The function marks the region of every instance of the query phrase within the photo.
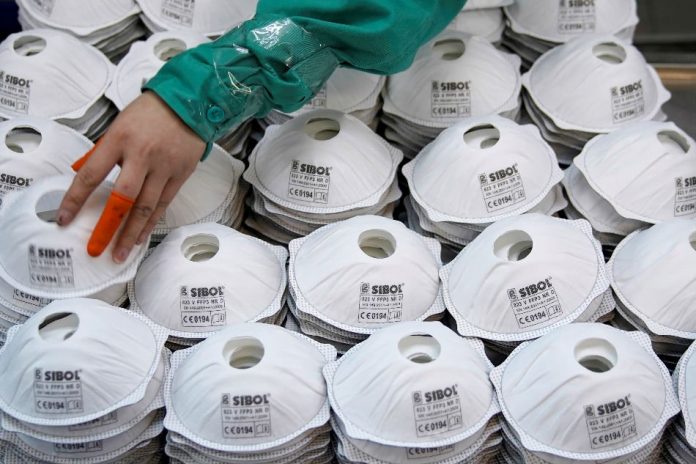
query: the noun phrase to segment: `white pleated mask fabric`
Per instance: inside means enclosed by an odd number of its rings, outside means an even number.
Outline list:
[[[91,0],[87,1],[81,0],[19,0],[18,2],[29,15],[39,18],[41,22],[53,28],[69,30],[79,36],[89,35],[101,29],[116,25],[124,21],[131,16],[136,15],[141,11],[134,0]]]
[[[367,110],[374,108],[379,99],[379,95],[385,81],[385,77],[349,68],[338,67],[333,73],[313,99],[299,110],[289,115],[297,116],[316,109],[329,109],[348,113]]]
[[[228,325],[268,318],[280,311],[286,287],[285,263],[287,259],[287,252],[284,248],[273,246],[220,224],[208,223],[175,228],[164,240],[143,262],[130,288],[131,305],[155,323],[168,329],[176,336],[201,338],[202,334],[215,332]]]
[[[620,41],[615,37],[603,35],[591,35],[579,37],[551,50],[540,57],[523,77],[523,83],[537,107],[561,129],[598,133],[610,132],[633,122],[651,120],[660,116],[661,106],[671,97],[656,72],[634,46]]]
[[[46,119],[34,117],[21,117],[0,123],[0,143],[0,207],[2,203],[2,199],[7,192],[21,190],[31,185],[34,181],[44,177],[73,173],[71,165],[93,147],[93,143],[80,134],[67,127]]]
[[[99,50],[80,41],[67,33],[48,29],[35,29],[29,31],[11,34],[0,45],[0,68],[2,92],[4,98],[0,99],[0,117],[8,119],[30,115],[54,119],[68,118],[75,119],[85,116],[89,109],[102,97],[111,80],[115,68]]]
[[[406,228],[401,222],[377,216],[359,216],[342,222],[326,226],[304,238],[292,241],[289,271],[292,295],[299,310],[309,313],[329,323],[351,331],[358,330],[362,333],[370,333],[390,323],[421,319],[445,311],[441,298],[438,271],[441,266],[439,243],[425,238]]]
[[[599,242],[593,238],[589,224],[585,220],[569,221],[534,213],[501,220],[488,227],[475,239],[449,264],[441,270],[446,305],[457,322],[457,330],[463,335],[503,341],[518,341],[536,338],[560,326],[574,321],[592,305],[600,306],[603,293],[610,287]]]
[[[142,9],[144,15],[147,20],[146,24],[154,26],[160,31],[165,30],[191,30],[210,37],[219,36],[244,21],[251,19],[255,14],[258,0],[241,0],[237,1],[215,0],[200,0],[183,2],[179,0],[136,0]]]
[[[414,159],[402,169],[414,198],[432,221],[485,224],[506,217],[523,213],[540,204],[563,177],[553,150],[542,138],[538,130],[532,125],[520,126],[514,122],[496,115],[466,119],[445,130]]]
[[[696,351],[696,343],[692,343],[680,360],[675,370],[674,375],[675,384],[681,408],[684,421],[686,438],[688,443],[692,448],[696,448],[696,388],[693,387],[696,385],[696,357],[693,356]],[[690,450],[692,454],[694,450]]]
[[[4,207],[0,211],[0,234],[3,238],[0,248],[0,277],[13,287],[26,293],[40,297],[53,299],[88,296],[120,283],[125,283],[134,277],[138,263],[147,249],[147,243],[135,246],[128,258],[121,264],[115,263],[111,257],[114,243],[110,244],[100,257],[90,257],[87,251],[87,243],[110,195],[112,184],[104,182],[89,196],[84,206],[68,226],[60,227],[53,220],[62,199],[72,182],[73,176],[52,176],[37,181],[30,187],[22,191],[11,193],[4,198]]]
[[[146,40],[134,43],[125,57],[119,62],[112,83],[106,91],[106,95],[121,111],[141,94],[141,87],[155,75],[167,61],[180,53],[208,41],[205,36],[193,32],[176,30],[155,33]]]
[[[632,234],[619,244],[610,261],[609,268],[612,286],[617,296],[629,312],[639,318],[655,334],[696,340],[696,323],[691,316],[691,310],[696,299],[696,220],[674,219]]]
[[[676,218],[696,219],[696,141],[673,123],[644,122],[631,125],[611,133],[596,137],[587,144],[582,152],[574,161],[575,166],[581,171],[593,189],[603,198],[623,217],[653,224]]]
[[[392,446],[425,448],[450,445],[475,437],[499,410],[493,389],[488,377],[492,366],[484,355],[482,341],[462,338],[438,322],[403,322],[384,328],[347,352],[340,360],[330,363],[324,368],[332,409],[341,421],[348,437]]]
[[[513,31],[519,34],[526,35],[549,42],[558,43],[564,43],[578,36],[585,34],[601,34],[614,35],[628,41],[632,39],[633,31],[638,22],[637,7],[637,0],[524,0],[515,2],[505,8],[506,15]]]
[[[498,42],[502,39],[502,35],[505,28],[505,22],[502,8],[493,8],[469,10],[465,8],[454,19],[446,28],[466,33],[470,35],[482,37],[491,42]]]
[[[236,452],[258,452],[287,443],[304,433],[328,423],[329,409],[325,383],[320,370],[326,363],[335,359],[335,348],[316,343],[301,335],[276,326],[264,324],[236,324],[225,329],[192,348],[175,353],[173,357],[173,371],[165,386],[165,398],[167,405],[166,428],[183,436],[199,445],[213,450]]]
[[[563,182],[570,201],[574,208],[585,218],[590,222],[594,230],[603,233],[625,236],[638,229],[649,224],[622,217],[611,204],[596,192],[579,169],[573,164],[566,169]]]
[[[626,332],[601,324],[578,323],[563,327],[541,338],[518,347],[502,365],[494,369],[491,375],[506,421],[514,430],[525,449],[553,462],[597,462],[630,455],[638,452],[661,434],[666,423],[679,409],[667,369],[652,350],[649,338],[640,332]]]
[[[144,395],[147,387],[159,364],[166,334],[158,331],[139,316],[96,300],[82,299],[69,299],[53,302],[20,326],[13,328],[7,343],[0,352],[0,373],[4,381],[0,384],[0,409],[17,419],[31,424],[63,426],[83,423],[103,416],[116,409],[138,402]]]
[[[280,126],[270,126],[252,154],[244,178],[268,199],[283,207],[307,213],[336,213],[376,205],[393,183],[398,165],[403,157],[402,153],[392,147],[368,127],[354,117],[332,110],[317,110],[297,117]]]
[[[446,128],[462,118],[498,113],[513,113],[519,106],[519,97],[521,86],[520,59],[516,56],[501,52],[483,38],[470,36],[461,32],[449,30],[444,32],[423,46],[418,52],[410,69],[389,77],[384,93],[384,110],[413,123],[428,127]]]
[[[199,163],[195,170],[182,186],[158,223],[155,229],[155,234],[167,234],[172,228],[203,222],[216,222],[225,214],[221,209],[229,205],[241,190],[239,184],[244,168],[244,163],[234,158],[217,145],[214,145],[209,157],[203,163]]]

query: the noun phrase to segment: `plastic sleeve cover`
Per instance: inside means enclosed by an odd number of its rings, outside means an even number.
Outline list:
[[[461,9],[466,0],[260,0],[255,18],[236,27],[213,42],[201,45],[178,55],[168,62],[155,77],[145,84],[144,89],[153,91],[168,104],[189,127],[208,143],[208,152],[214,141],[248,118],[264,116],[273,108],[290,113],[300,108],[316,94],[338,65],[380,74],[390,74],[404,70],[410,65],[418,48],[446,27]]]

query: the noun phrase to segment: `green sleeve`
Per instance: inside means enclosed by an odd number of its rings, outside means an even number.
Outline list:
[[[156,93],[204,140],[210,144],[236,125],[251,117],[262,117],[274,108],[288,113],[297,110],[318,91],[337,66],[345,66],[381,74],[390,74],[404,70],[410,65],[418,48],[443,29],[461,9],[466,0],[260,0],[255,18],[240,25],[213,42],[196,47],[173,58],[143,87]]]

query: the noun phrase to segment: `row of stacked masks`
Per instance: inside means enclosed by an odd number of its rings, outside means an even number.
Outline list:
[[[324,342],[329,341],[340,351],[346,352],[351,346],[364,340],[370,335],[371,331],[360,330],[359,324],[351,324],[350,320],[341,320],[342,315],[333,315],[329,313],[327,309],[323,309],[326,313],[324,318],[319,317],[322,313],[322,301],[316,302],[306,296],[311,290],[302,290],[302,285],[300,282],[293,285],[293,281],[302,282],[301,271],[294,271],[292,264],[288,273],[288,278],[290,279],[289,292],[289,297],[284,295],[286,286],[283,282],[284,277],[282,272],[278,263],[284,262],[283,250],[276,247],[275,249],[267,253],[268,257],[266,265],[274,268],[274,279],[270,279],[271,285],[271,289],[276,291],[267,295],[265,305],[258,306],[263,310],[255,308],[251,308],[254,315],[259,316],[256,320],[262,322],[277,322],[283,319],[284,311],[290,310],[294,319],[288,319],[288,324],[301,329],[303,333],[310,335],[316,339]],[[586,320],[604,320],[612,314],[616,315],[612,324],[625,329],[632,330],[638,328],[649,334],[652,341],[654,349],[668,365],[672,366],[675,361],[680,355],[688,344],[689,338],[687,334],[689,330],[689,327],[679,325],[686,323],[688,326],[688,321],[681,320],[679,321],[669,320],[669,317],[676,318],[678,311],[668,317],[668,321],[658,321],[656,324],[648,318],[644,318],[640,316],[641,312],[633,307],[630,299],[619,297],[619,310],[615,313],[607,313],[610,302],[606,302],[607,298],[604,291],[600,299],[598,292],[601,287],[594,288],[587,298],[591,298],[591,304],[587,305],[582,312],[582,317],[577,317],[573,320],[579,321]],[[228,322],[228,317],[227,310],[223,311],[219,311],[220,300],[214,298],[224,291],[221,286],[216,289],[214,287],[197,287],[177,284],[180,294],[178,295],[179,299],[173,305],[179,308],[187,308],[187,304],[190,313],[188,319],[184,318],[184,310],[182,309],[180,314],[176,314],[175,317],[181,316],[181,321],[174,324],[188,324],[189,329],[186,329],[178,331],[176,325],[174,325],[174,330],[169,333],[169,348],[175,348],[186,347],[208,336],[203,332],[210,332],[210,330],[200,330],[194,331],[195,335],[192,337],[190,333],[191,324],[205,327],[206,324],[211,324],[215,321],[218,326],[231,323],[232,316],[229,316],[231,322]],[[442,293],[441,297],[435,297],[429,300],[426,299],[427,304],[421,312],[419,317],[407,318],[403,319],[403,306],[398,306],[395,300],[403,300],[403,296],[398,296],[389,303],[385,304],[388,310],[384,311],[384,298],[379,298],[385,295],[397,295],[406,287],[397,283],[384,283],[376,285],[369,285],[370,280],[364,279],[359,280],[366,280],[360,282],[360,299],[356,306],[361,309],[367,309],[367,311],[361,311],[361,315],[357,316],[359,320],[362,318],[362,322],[374,323],[376,321],[385,321],[396,322],[402,320],[417,320],[422,316],[421,320],[438,318],[437,314],[442,314],[444,311],[443,301],[447,303],[447,308],[455,307],[456,303],[456,298],[449,296],[444,291],[436,290],[438,293]],[[601,184],[591,183],[594,194],[594,203],[591,203],[592,208],[583,210],[583,216],[587,218],[595,229],[595,234],[600,240],[604,237],[598,234],[598,230],[595,222],[602,224],[601,220],[604,216],[607,208],[613,215],[618,216],[617,220],[626,222],[631,220],[640,221],[633,229],[626,232],[615,234],[620,238],[639,228],[666,220],[660,217],[650,218],[650,212],[631,213],[632,210],[643,208],[643,202],[639,201],[631,200],[633,203],[626,208],[622,208],[620,198],[615,199],[602,190]],[[402,249],[403,247],[396,247],[397,239],[399,243],[403,243],[403,239],[399,238],[397,231],[390,231],[384,226],[379,229],[379,224],[375,224],[370,230],[361,230],[361,235],[354,237],[354,240],[346,242],[346,249],[348,253],[352,252],[356,242],[360,243],[360,248],[363,254],[372,258],[377,258],[381,260],[386,258],[390,258],[395,249]],[[469,120],[476,123],[465,128],[459,128],[461,137],[457,136],[455,140],[459,141],[463,139],[467,142],[474,141],[472,146],[481,149],[493,148],[501,138],[500,133],[517,132],[525,132],[520,128],[525,126],[509,125],[514,129],[510,129],[504,125],[508,122],[491,117],[485,118],[479,121]],[[667,169],[674,169],[671,165],[672,163],[667,155],[672,155],[672,161],[680,161],[675,157],[681,150],[682,158],[684,154],[690,152],[693,145],[693,141],[676,127],[665,127],[659,129],[654,138],[643,140],[636,139],[635,143],[640,144],[641,150],[646,142],[654,143],[656,139],[660,144],[657,149],[664,150],[667,152],[659,155],[667,157],[659,162]],[[357,123],[348,117],[345,117],[346,122],[342,120],[343,116],[335,113],[326,112],[315,117],[306,118],[295,124],[294,129],[301,128],[303,132],[313,135],[310,138],[321,141],[326,141],[332,139],[341,133],[340,129],[345,127],[346,124],[352,124],[358,127]],[[76,294],[68,292],[67,294],[57,295],[50,295],[36,296],[42,293],[36,291],[29,285],[22,288],[20,280],[6,285],[7,299],[15,303],[17,302],[26,303],[28,306],[24,309],[25,313],[8,311],[7,314],[14,317],[16,322],[22,322],[17,320],[17,315],[22,315],[26,316],[32,314],[40,307],[46,304],[52,299],[60,299],[69,296],[76,296]],[[134,310],[144,314],[153,321],[164,326],[168,325],[157,320],[158,315],[154,313],[147,314],[147,310],[142,308],[146,307],[147,296],[142,296],[143,302],[142,307],[138,307],[138,300],[135,298],[137,286],[133,280],[127,293],[122,290],[127,287],[121,276],[121,282],[117,284],[104,286],[91,287],[89,296],[96,296],[112,304],[118,304],[118,302],[123,301],[125,295],[130,294]],[[6,140],[13,140],[9,145],[14,153],[21,152],[28,153],[35,148],[40,147],[43,134],[48,132],[42,130],[38,130],[34,127],[37,123],[25,121],[23,126],[14,127],[6,132]],[[211,240],[209,236],[216,235],[211,231],[206,231],[210,233],[203,233],[201,237],[197,237],[189,241],[185,247],[183,242],[176,245],[171,249],[182,250],[180,254],[185,256],[188,261],[200,263],[201,261],[205,261],[211,256],[216,254],[219,249],[219,241]],[[33,270],[34,269],[35,280],[30,279],[29,283],[36,283],[37,278],[46,281],[56,282],[62,279],[69,281],[74,280],[74,277],[64,277],[69,274],[67,270],[76,268],[64,261],[57,261],[51,262],[51,259],[58,259],[58,256],[48,257],[48,261],[43,260],[35,261]],[[400,159],[396,161],[399,156],[391,147],[385,146],[382,142],[378,143],[374,142],[374,146],[366,148],[368,153],[382,151],[381,157],[384,161],[383,165],[388,167],[377,173],[383,176],[386,171],[386,181],[379,182],[380,189],[384,189],[394,183],[394,165],[398,165]],[[55,189],[64,189],[67,185],[67,181],[51,186],[49,184],[49,190],[53,187],[52,195],[43,195],[49,191],[45,189],[40,195],[33,198],[34,202],[27,200],[26,204],[31,204],[30,209],[36,205],[43,204],[40,209],[37,205],[36,210],[38,217],[44,219],[49,218],[49,223],[51,215],[57,204],[59,196],[55,194]],[[669,197],[669,202],[651,206],[654,208],[664,207],[665,204],[669,204],[681,206],[678,212],[676,207],[674,216],[680,216],[684,214],[676,214],[676,212],[682,213],[689,210],[689,195],[690,177],[682,177],[681,187],[686,188],[677,191],[676,195]],[[76,440],[75,436],[69,437],[67,441],[55,434],[49,433],[33,437],[51,443],[53,439],[57,443],[61,443],[69,446],[61,446],[64,448],[75,448],[74,444],[78,442],[85,443],[85,438],[93,438],[100,437],[96,441],[116,436],[107,434],[114,433],[115,428],[105,434],[97,435],[89,435],[83,434]],[[496,355],[500,356],[509,353],[519,340],[504,338],[501,339],[493,337],[489,340],[485,337],[481,337],[487,342],[485,347],[492,356]],[[406,167],[403,171],[406,178],[411,177],[408,181],[411,188],[411,196],[415,198],[414,202],[422,202],[425,212],[430,210],[425,209],[428,205],[427,198],[427,189],[423,189],[419,201],[418,175],[415,175],[417,164],[411,168],[411,174],[408,174]],[[523,239],[525,240],[518,240],[515,246],[509,246],[513,251],[509,251],[495,252],[496,256],[507,256],[513,260],[518,259],[522,256],[524,258],[531,254],[532,247],[528,245],[534,241]],[[430,240],[425,247],[421,246],[421,256],[426,258],[421,262],[427,262],[428,259],[437,266],[438,255],[437,244],[435,240]],[[673,450],[682,450],[683,448],[677,448],[678,444],[689,443],[686,439],[689,424],[680,426],[679,433],[675,432],[669,435],[671,438],[678,437],[670,442]],[[514,444],[519,443],[519,436],[509,433],[508,427],[508,435],[502,434],[507,438],[514,437],[504,442],[507,444],[506,452],[514,458],[520,455],[521,446],[515,447]],[[249,169],[247,174],[245,175],[255,188],[261,190],[263,184],[258,180],[259,188],[254,182],[255,178],[263,179],[263,164],[260,170],[255,162]],[[184,220],[178,223],[170,223],[169,228],[163,227],[163,231],[155,236],[155,240],[159,241],[163,240],[167,233],[177,226],[188,223],[210,221],[215,219],[200,217],[188,222]],[[545,186],[540,194],[536,193],[530,197],[535,199],[534,201],[543,197],[547,203],[555,204],[559,201],[556,196],[552,202],[548,199],[555,196],[550,192],[555,189]],[[194,289],[198,289],[207,288],[207,292],[203,298],[203,304],[200,299],[201,292],[195,292],[198,296],[198,301],[193,302],[184,300],[182,304],[181,298],[187,296],[183,294],[183,289],[188,289],[188,295],[192,294]],[[378,189],[376,193],[367,192],[371,194],[371,202],[365,202],[357,208],[373,207],[383,200],[384,192]],[[151,417],[147,423],[139,422],[140,427],[148,426],[137,433],[137,437],[150,436],[141,432],[154,424],[154,431],[162,431],[161,427],[157,430],[157,421]],[[527,284],[525,293],[529,294],[532,288],[549,287],[553,279],[543,279],[535,283],[533,287]],[[85,221],[82,236],[80,240],[72,240],[78,248],[85,242],[90,226],[90,221]],[[151,440],[140,439],[136,445],[128,450],[136,450],[141,451],[148,446],[153,449],[155,445],[145,442]],[[517,210],[514,214],[518,214],[522,212],[535,211],[550,214],[548,209],[544,210],[532,210],[533,206],[525,210],[526,205],[516,203]],[[336,450],[340,456],[346,457],[345,453],[350,453],[350,446],[347,441],[341,439],[341,444],[342,448]],[[466,315],[466,310],[459,311],[457,308],[448,318],[454,319],[458,328],[460,323],[465,324],[466,320],[466,316],[461,316],[465,322],[461,322],[457,317],[457,313]],[[636,189],[644,198],[648,197],[644,189],[648,186],[653,187],[646,179],[642,179],[644,185],[638,184]],[[505,217],[506,211],[502,210],[497,216],[488,216],[488,221],[481,222],[484,226],[498,219]],[[75,159],[76,154],[79,150],[75,149],[73,154],[64,161],[63,173],[66,172],[71,161]],[[306,177],[297,179],[300,183],[299,187],[306,187],[306,182],[317,182],[316,176],[308,178]],[[577,210],[582,210],[582,202],[578,198],[573,202],[574,198],[569,192],[569,197],[573,206]],[[416,450],[422,448],[427,450],[426,454],[443,452],[443,450],[433,451],[432,446],[424,447],[422,442],[420,446],[415,446]],[[557,177],[557,167],[554,171],[554,166],[546,167],[548,176],[554,179]],[[73,428],[80,428],[75,425],[86,421],[85,416],[81,416],[79,420],[74,419],[68,427]],[[317,277],[305,270],[305,279],[310,279],[310,289],[312,284],[317,285],[319,283],[311,281]],[[585,159],[591,159],[595,162],[613,162],[613,158],[605,160],[587,155]],[[441,239],[447,235],[437,234],[429,234],[436,238],[445,246],[452,246]],[[676,263],[677,269],[688,268],[686,265],[668,261],[665,262],[670,263],[670,269],[674,269]],[[56,274],[49,271],[47,276],[45,267],[47,264],[49,268],[53,267],[64,270]],[[200,314],[196,311],[207,311],[211,304],[213,308],[218,305],[217,315],[214,310],[207,314]],[[616,146],[616,150],[612,151],[612,155],[616,152],[621,153],[622,149],[625,157],[630,150],[622,148],[621,146]],[[688,236],[683,243],[691,243],[692,249],[694,240],[687,230],[684,236]],[[656,158],[656,152],[644,159],[644,164],[653,162]],[[175,218],[186,216],[184,212],[178,213],[174,210],[168,217]],[[340,221],[351,215],[346,216],[331,217],[329,223]],[[263,158],[263,148],[261,146],[255,156],[262,162]],[[587,181],[592,182],[590,171],[581,170]],[[625,179],[629,184],[634,185],[636,181],[642,180],[636,175],[634,179]],[[544,317],[549,317],[558,322],[553,315],[557,312],[549,310]],[[653,193],[657,190],[665,190],[668,194],[671,193],[662,186],[654,189],[648,198],[653,198]],[[85,152],[85,147],[89,147],[89,142],[82,139],[83,146],[81,146],[80,151]],[[351,438],[355,439],[366,438],[354,433],[349,435],[347,440]],[[333,188],[333,183],[327,193],[331,191],[346,191],[349,189]],[[410,256],[415,256],[419,253],[411,246],[411,251],[407,254]],[[269,448],[260,447],[253,450],[258,452],[258,449],[267,449],[277,452],[278,448],[273,447]],[[285,175],[289,180],[289,182],[293,182],[290,168]],[[123,441],[123,436],[120,441],[114,441],[113,445],[121,449],[120,445]],[[34,441],[34,445],[40,449],[45,443]],[[544,147],[544,149],[538,149],[539,152],[545,154],[549,152],[548,147]],[[443,136],[442,143],[452,142],[452,136],[448,139]],[[611,139],[606,138],[603,147],[610,146]],[[578,172],[585,166],[584,162],[576,165]],[[288,133],[280,132],[278,138],[289,137]],[[266,248],[267,244],[256,242],[254,244],[259,247]],[[689,274],[687,273],[685,279],[681,284],[686,285],[689,281]],[[366,210],[362,210],[355,214],[374,214]],[[373,230],[381,231],[377,234],[362,234]],[[366,186],[374,188],[373,180],[369,180]],[[113,416],[110,414],[119,408],[113,410],[108,414],[102,414],[97,417]],[[487,446],[479,446],[475,450],[482,452]],[[338,230],[338,225],[332,233],[345,233],[345,231]],[[485,329],[493,333],[502,332],[498,329]],[[441,222],[434,221],[443,228],[447,219]],[[301,244],[297,243],[295,246],[295,253],[297,254]],[[543,316],[527,314],[527,316],[538,319]],[[466,448],[472,457],[472,450],[467,442]],[[430,295],[432,295],[434,286],[431,280],[430,285]],[[410,286],[422,286],[425,280],[419,282]],[[642,134],[642,130],[635,130],[633,135],[638,135]],[[245,316],[241,316],[237,322],[254,319],[245,319]],[[298,169],[303,164],[310,167],[311,163],[298,163]],[[531,180],[525,179],[524,187],[528,182],[535,183],[534,179]],[[38,247],[34,250],[50,250],[50,248]],[[664,327],[669,327],[677,332],[665,331]],[[530,130],[526,132],[536,135],[536,139],[539,139],[538,134]],[[56,129],[56,132],[68,133],[69,132],[61,128],[61,130]],[[355,457],[350,459],[361,461],[359,459],[368,459],[363,457]],[[649,262],[645,267],[652,270],[652,263]],[[688,173],[691,168],[687,166],[682,171]],[[501,243],[505,244],[511,239],[501,239]],[[235,452],[232,448],[226,449],[222,452]],[[298,236],[310,234],[308,232],[299,232]],[[138,454],[140,460],[148,452]],[[598,176],[603,172],[607,172],[601,169],[597,169]],[[11,190],[20,187],[17,181]],[[31,262],[31,258],[24,257],[20,259]],[[639,214],[644,215],[634,218],[630,214]],[[78,137],[74,137],[72,143],[77,144]],[[182,437],[174,434],[170,434],[174,439]],[[363,182],[359,185],[366,185],[365,179],[356,181]],[[503,185],[502,198],[508,192],[504,192],[505,185]],[[181,459],[184,462],[189,462],[190,457]],[[291,246],[290,253],[292,263],[293,247]],[[147,409],[139,410],[139,414],[144,414]],[[251,452],[248,450],[240,449],[240,453]],[[244,269],[241,273],[249,273],[250,269]],[[369,297],[374,288],[375,293],[373,298]],[[470,214],[466,216],[468,225],[471,216]],[[558,180],[550,182],[557,187]],[[308,213],[316,213],[316,210],[309,209]],[[326,429],[323,432],[322,441],[326,436]],[[499,170],[492,170],[493,175],[501,171]],[[269,278],[266,276],[266,287],[268,287]],[[58,174],[60,172],[50,172],[48,175]],[[494,186],[494,192],[497,187],[500,194],[500,186]],[[479,179],[481,177],[474,174],[473,178]],[[663,243],[663,240],[658,240],[653,243]],[[19,262],[10,257],[10,262]],[[148,284],[141,284],[143,288],[147,288]],[[264,455],[264,457],[258,459],[268,459],[268,455]],[[502,177],[508,173],[497,175],[497,177]],[[125,280],[132,281],[132,275]],[[259,294],[257,290],[248,293]],[[429,170],[421,170],[427,175]],[[152,266],[156,264],[156,260],[152,260]],[[26,263],[22,266],[26,268],[30,265]],[[318,269],[317,265],[308,269]],[[163,369],[162,365],[158,365],[157,369]],[[343,437],[347,436],[344,427]],[[257,251],[253,251],[252,255],[260,253]],[[599,215],[599,218],[594,218],[593,211],[595,215]],[[614,289],[618,295],[619,290],[615,287]],[[196,307],[197,303],[200,307],[201,303],[204,308]],[[237,178],[241,173],[241,170],[238,170]],[[569,173],[566,173],[565,178],[570,177]],[[521,196],[526,196],[526,192],[522,192]],[[351,205],[355,210],[355,201]],[[351,299],[346,296],[347,300],[353,301],[354,298]],[[350,129],[342,132],[349,132],[354,130]],[[21,245],[18,241],[17,247],[21,248]],[[28,307],[32,312],[26,313]],[[684,437],[681,441],[676,439],[680,437]],[[16,179],[23,179],[19,176],[15,176]],[[325,214],[322,211],[315,215]],[[471,335],[461,331],[459,332],[466,335]],[[42,166],[49,165],[45,161]],[[532,169],[537,170],[538,167],[533,166]],[[99,210],[99,202],[95,210]],[[444,287],[444,279],[440,285]],[[475,335],[480,337],[482,334],[476,333]],[[152,402],[148,402],[148,407],[152,405]],[[58,459],[57,455],[50,459]],[[19,212],[22,208],[18,206],[17,209]],[[217,450],[218,448],[213,447],[209,449]],[[91,220],[96,221],[96,215]],[[284,238],[278,241],[288,241]],[[150,389],[156,389],[153,384]],[[293,455],[295,460],[299,455]],[[130,428],[131,433],[136,429]],[[331,232],[324,232],[324,234],[331,234]],[[474,324],[473,327],[479,327],[479,325]],[[449,449],[450,445],[443,445]],[[379,156],[375,156],[374,159],[379,159]],[[676,187],[681,188],[678,182]],[[556,286],[553,292],[556,295]],[[166,314],[161,317],[170,317]],[[25,433],[19,436],[26,437]],[[513,167],[512,174],[516,171]],[[339,212],[345,212],[346,210],[341,211],[339,207]],[[671,236],[668,231],[666,236]],[[449,48],[452,44],[446,44]],[[437,151],[431,150],[429,151],[437,153]],[[423,159],[427,162],[427,156]],[[483,195],[477,191],[477,195]],[[388,233],[382,233],[386,229]],[[335,250],[330,256],[334,256]],[[161,255],[158,259],[164,259]],[[406,281],[406,277],[400,280]],[[326,288],[322,291],[326,294]],[[334,425],[338,423],[334,419]],[[460,450],[463,449],[460,442]],[[524,459],[532,459],[525,456]],[[339,130],[335,129],[338,124]],[[301,213],[305,212],[298,208]],[[153,290],[146,290],[145,295],[149,291]],[[187,443],[185,442],[178,444],[181,445]],[[253,249],[252,245],[244,245],[251,247]],[[507,445],[508,443],[512,443],[514,445]],[[530,143],[528,140],[523,143]],[[380,199],[375,200],[379,195]],[[687,253],[683,256],[690,256]],[[156,289],[155,293],[161,290]],[[148,413],[153,412],[152,408]],[[538,142],[538,140],[533,140],[533,142]],[[665,146],[670,149],[665,150]],[[484,173],[489,172],[484,169]],[[609,187],[614,187],[610,183]],[[200,201],[197,197],[195,201]],[[538,202],[536,206],[543,202]],[[577,201],[579,206],[575,206]],[[598,276],[596,280],[601,280]],[[524,293],[520,290],[520,295]],[[578,311],[573,311],[576,315]],[[515,436],[518,441],[514,441]],[[523,439],[521,443],[526,443]],[[298,444],[293,441],[293,445]],[[19,447],[25,451],[27,449]],[[415,451],[415,453],[420,453],[420,451]],[[179,455],[180,459],[184,455]],[[35,136],[38,132],[39,137]],[[184,248],[188,251],[183,252]],[[48,324],[52,323],[49,319]],[[9,187],[4,190],[10,190]],[[43,196],[47,198],[38,198]],[[271,234],[265,234],[267,237]],[[188,337],[185,335],[188,331]],[[119,432],[125,429],[121,428]],[[308,440],[302,443],[308,443]],[[15,451],[6,451],[9,453]],[[317,459],[323,459],[322,456]],[[145,269],[144,263],[142,268]],[[643,284],[641,281],[640,288]],[[370,160],[374,160],[371,156]],[[505,171],[509,170],[505,167]],[[354,178],[352,182],[356,182]],[[519,192],[516,196],[520,196]],[[575,196],[583,196],[579,194]],[[511,213],[508,209],[507,213]],[[667,220],[671,216],[667,216]],[[317,239],[321,239],[320,235]],[[154,256],[154,252],[150,253]],[[262,274],[268,276],[270,274]],[[284,308],[279,310],[276,308]],[[59,320],[63,320],[62,316]],[[17,449],[16,445],[13,449]],[[56,449],[60,448],[56,445]],[[652,452],[657,448],[653,448]],[[108,456],[116,456],[112,454]],[[191,298],[196,298],[195,295]],[[20,421],[23,420],[20,416]],[[648,217],[644,218],[646,214]],[[106,296],[101,295],[110,294]],[[64,271],[63,275],[60,274]]]

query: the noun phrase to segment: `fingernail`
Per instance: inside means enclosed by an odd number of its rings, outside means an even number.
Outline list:
[[[56,221],[59,226],[64,226],[68,224],[72,218],[70,214],[66,211],[60,211],[57,216]]]
[[[129,253],[129,250],[125,248],[119,248],[114,252],[113,259],[117,264],[123,263],[127,258]]]

